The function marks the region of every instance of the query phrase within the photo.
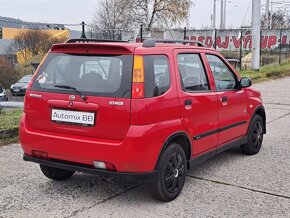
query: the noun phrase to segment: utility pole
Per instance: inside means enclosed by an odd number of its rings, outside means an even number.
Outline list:
[[[266,0],[266,29],[269,29],[269,0]]]
[[[216,0],[214,0],[213,11],[213,22],[212,29],[214,30],[216,27]]]
[[[260,66],[260,36],[261,12],[261,0],[253,0],[252,3],[252,32],[251,30],[252,38],[252,55],[251,68],[254,70],[259,70]]]
[[[223,29],[225,29],[226,25],[226,6],[227,0],[224,0],[224,12],[223,25]]]
[[[221,16],[220,29],[224,29],[224,0],[221,0]]]
[[[273,3],[271,0],[271,4],[270,17],[270,27],[268,28],[272,29],[272,25],[273,13],[272,15],[273,11]]]

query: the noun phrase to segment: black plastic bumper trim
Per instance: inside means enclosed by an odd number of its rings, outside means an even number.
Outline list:
[[[82,172],[87,173],[94,174],[102,176],[119,178],[127,180],[131,180],[141,182],[147,183],[154,182],[157,177],[157,171],[148,172],[144,173],[132,173],[124,172],[108,171],[100,169],[97,169],[92,166],[88,165],[75,163],[71,162],[52,159],[43,159],[29,156],[25,154],[23,156],[23,160],[32,162],[47,166],[58,168],[66,170]]]

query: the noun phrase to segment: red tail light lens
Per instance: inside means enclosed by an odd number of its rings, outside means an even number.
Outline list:
[[[112,171],[116,171],[116,168],[113,164],[109,163],[106,162],[105,165],[107,170]]]
[[[136,99],[143,98],[144,98],[144,83],[133,83],[132,88],[132,98]]]

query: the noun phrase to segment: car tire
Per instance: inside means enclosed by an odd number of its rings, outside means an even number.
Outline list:
[[[241,146],[241,149],[244,154],[250,155],[254,155],[258,153],[260,151],[263,140],[264,128],[264,122],[261,116],[257,114],[255,114],[250,124],[247,137],[247,143]]]
[[[43,165],[40,165],[40,168],[43,174],[48,178],[53,180],[60,181],[70,178],[75,172],[74,171],[70,171],[62,169],[51,167]]]
[[[175,143],[171,143],[168,147],[162,154],[160,158],[157,166],[157,170],[158,174],[155,182],[149,185],[150,190],[152,194],[156,199],[161,201],[168,202],[174,200],[181,192],[185,182],[187,170],[187,161],[185,153],[181,146]]]

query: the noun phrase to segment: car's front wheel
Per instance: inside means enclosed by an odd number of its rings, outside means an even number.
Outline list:
[[[74,171],[70,171],[62,169],[51,167],[43,165],[40,165],[40,168],[43,174],[48,178],[53,180],[60,181],[70,178],[75,172]]]
[[[257,154],[260,150],[262,145],[263,140],[264,128],[264,122],[261,116],[257,114],[253,116],[253,118],[250,125],[247,138],[248,142],[240,147],[244,154],[251,155]]]
[[[187,161],[185,153],[181,146],[175,143],[173,143],[163,152],[158,163],[157,168],[158,174],[155,183],[151,184],[150,185],[151,192],[156,199],[167,202],[175,199],[181,192],[185,182],[187,170]]]

